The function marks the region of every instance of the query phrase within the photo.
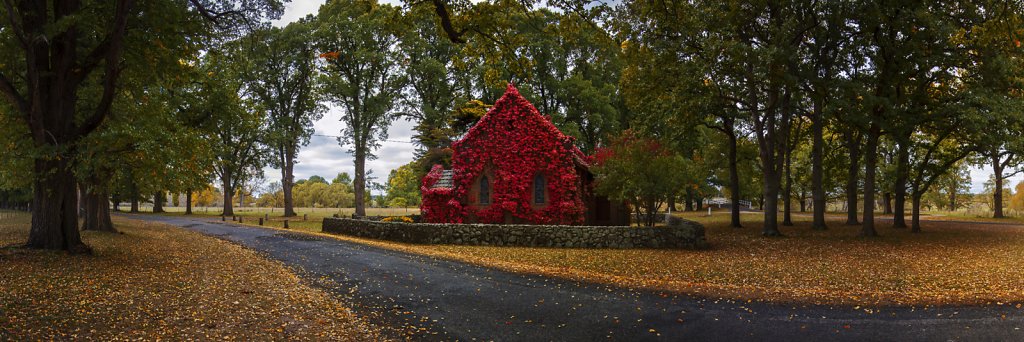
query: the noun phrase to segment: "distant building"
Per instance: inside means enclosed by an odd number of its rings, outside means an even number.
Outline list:
[[[505,93],[484,117],[460,140],[453,144],[452,170],[445,170],[438,164],[422,181],[422,214],[426,222],[447,223],[494,223],[592,225],[629,225],[629,211],[623,204],[610,202],[606,197],[593,194],[593,175],[589,170],[589,158],[576,148],[572,138],[562,133],[510,84]]]

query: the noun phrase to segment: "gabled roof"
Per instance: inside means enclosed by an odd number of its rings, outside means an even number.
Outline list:
[[[453,182],[454,170],[443,170],[440,177],[431,187],[431,189],[446,188],[452,188],[454,183]]]
[[[489,121],[502,119],[520,121],[526,121],[531,125],[537,125],[543,130],[554,136],[568,147],[573,155],[574,161],[585,166],[587,162],[579,158],[585,156],[573,143],[573,138],[564,134],[547,118],[542,115],[533,104],[524,98],[513,84],[509,83],[504,94],[491,108],[460,140],[456,141],[453,145],[458,145],[479,135],[480,127],[485,126]]]

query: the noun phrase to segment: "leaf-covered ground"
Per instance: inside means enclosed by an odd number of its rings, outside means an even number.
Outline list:
[[[728,228],[725,214],[710,218],[690,217],[705,222],[711,249],[701,251],[636,249],[632,250],[413,245],[344,237],[338,238],[404,251],[459,260],[509,270],[658,290],[666,290],[732,299],[860,306],[898,305],[983,304],[1018,305],[1024,298],[1024,226],[925,222],[923,234],[911,234],[908,229],[892,229],[888,221],[878,221],[880,238],[859,238],[859,226],[846,226],[837,221],[830,222],[830,230],[822,232],[811,231],[806,217],[795,217],[796,227],[782,227],[784,238],[762,238],[757,215],[744,215],[745,229]]]
[[[84,232],[84,240],[95,250],[92,256],[70,256],[63,253],[28,250],[14,247],[0,248],[0,333],[0,340],[168,340],[381,340],[377,329],[355,318],[348,308],[325,292],[309,287],[285,267],[237,245],[170,226],[115,218],[115,224],[124,234]],[[28,215],[0,218],[0,247],[23,243],[27,237]]]

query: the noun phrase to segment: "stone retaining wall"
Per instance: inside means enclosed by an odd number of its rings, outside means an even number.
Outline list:
[[[368,221],[343,218],[325,218],[323,222],[323,232],[330,233],[417,244],[446,244],[469,245],[595,248],[670,248],[701,249],[707,246],[704,234],[704,227],[698,223],[676,218],[672,219],[669,226],[661,227],[587,226],[502,225],[482,224],[436,224]]]

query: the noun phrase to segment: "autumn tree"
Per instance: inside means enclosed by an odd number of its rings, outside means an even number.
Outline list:
[[[24,133],[32,139],[34,190],[32,226],[27,246],[32,248],[61,249],[79,252],[88,250],[78,234],[77,198],[73,163],[80,142],[99,128],[108,117],[117,94],[125,54],[161,55],[174,50],[188,38],[201,39],[218,25],[222,28],[236,27],[238,23],[258,21],[263,14],[279,15],[282,9],[280,2],[273,0],[243,2],[190,0],[186,3],[166,1],[139,2],[132,0],[102,1],[5,1],[0,10],[3,25],[0,30],[0,94],[13,111],[2,113],[22,120],[28,129]],[[95,93],[82,93],[85,87],[94,87]]]
[[[642,137],[630,131],[624,131],[609,147],[599,150],[596,154],[596,164],[593,169],[595,176],[595,191],[607,196],[611,199],[628,202],[637,217],[637,225],[654,226],[658,209],[685,184],[686,179],[683,175],[687,163],[682,157],[674,153],[664,145],[654,140]]]
[[[338,143],[349,147],[355,159],[354,191],[356,216],[365,216],[366,186],[366,161],[376,158],[373,152],[387,136],[387,129],[395,115],[395,104],[405,86],[405,79],[398,49],[398,9],[389,5],[381,5],[372,0],[331,0],[320,8],[315,31],[315,45],[321,53],[324,90],[327,97],[342,108],[342,122],[346,123]]]

